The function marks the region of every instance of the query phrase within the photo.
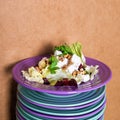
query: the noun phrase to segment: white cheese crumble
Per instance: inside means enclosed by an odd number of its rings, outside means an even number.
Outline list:
[[[80,65],[81,63],[82,65],[82,62],[80,58],[80,57],[75,54],[74,53],[71,59],[71,61],[73,64],[69,66],[67,66],[69,67],[65,70],[71,73],[72,75],[73,71],[78,70],[78,69]]]
[[[82,62],[80,58],[80,57],[75,54],[74,53],[71,59],[71,61],[75,64],[80,64],[78,65],[82,64]]]
[[[61,68],[66,65],[68,64],[68,59],[66,58],[64,58],[63,61],[58,61],[57,66],[57,67]]]
[[[57,56],[62,54],[62,52],[57,50],[55,50],[54,55]]]
[[[82,75],[82,81],[85,82],[89,81],[90,79],[90,78],[89,74],[85,74],[87,75]]]

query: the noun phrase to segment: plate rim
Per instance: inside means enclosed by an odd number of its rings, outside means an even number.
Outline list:
[[[44,57],[48,57],[50,55],[40,55],[38,56],[32,57],[24,59],[20,61],[13,67],[12,71],[12,75],[15,81],[19,84],[29,89],[34,90],[39,92],[43,92],[52,94],[56,94],[63,95],[72,94],[86,92],[97,89],[105,85],[109,82],[112,77],[112,72],[111,70],[107,65],[100,61],[99,60],[88,57],[86,57],[86,61],[92,61],[97,63],[101,65],[100,67],[105,68],[109,74],[107,77],[108,78],[104,81],[106,82],[100,83],[100,84],[90,88],[82,89],[79,90],[79,89],[74,90],[70,91],[53,90],[48,89],[50,90],[38,88],[32,86],[32,87],[29,85],[27,85],[21,82],[21,80],[19,80],[16,74],[17,67],[18,67],[23,64],[27,63],[27,61],[31,60],[35,61],[36,59],[40,59]],[[53,87],[55,86],[50,86]]]

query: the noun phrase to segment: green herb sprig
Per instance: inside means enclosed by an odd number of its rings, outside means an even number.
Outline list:
[[[70,54],[71,55],[75,54],[79,56],[81,59],[82,57],[82,53],[81,49],[82,51],[82,47],[80,43],[78,42],[77,42],[73,44],[69,46],[70,45],[65,44],[60,46],[56,46],[54,49],[54,51],[57,50],[62,52],[62,55]],[[54,55],[49,58],[49,62],[50,64],[48,68],[52,74],[56,73],[56,70],[60,68],[58,66],[57,68],[57,64],[58,60],[57,59]]]
[[[57,73],[55,71],[60,68],[56,66],[58,61],[56,57],[55,56],[51,56],[49,59],[49,64],[50,64],[48,68],[52,74]]]
[[[57,50],[62,52],[64,54],[62,55],[71,54],[72,56],[73,53],[70,47],[71,46],[69,46],[66,44],[60,46],[56,46],[54,50]]]

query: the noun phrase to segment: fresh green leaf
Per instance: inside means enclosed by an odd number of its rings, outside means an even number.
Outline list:
[[[60,46],[56,46],[54,50],[56,50],[61,51],[64,55],[67,54],[73,54],[71,49],[70,46],[69,46],[66,44]]]
[[[54,71],[60,68],[56,67],[58,61],[56,57],[55,56],[51,56],[49,59],[49,62],[50,64],[48,68],[52,74],[56,72]]]
[[[58,60],[57,59],[55,56],[51,56],[49,59],[49,63],[52,64],[57,65]]]
[[[60,68],[58,67],[49,67],[49,69],[52,74],[57,73],[55,71]]]

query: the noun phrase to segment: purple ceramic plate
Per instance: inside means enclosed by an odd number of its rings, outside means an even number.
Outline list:
[[[64,87],[63,86],[59,88],[59,89],[54,86],[46,85],[35,82],[31,82],[27,80],[22,76],[21,71],[23,70],[27,70],[29,67],[37,65],[37,64],[42,58],[43,57],[49,57],[45,55],[46,56],[40,56],[29,58],[26,59],[21,61],[15,65],[12,71],[14,80],[18,81],[16,82],[23,86],[30,89],[41,92],[45,92],[53,94],[59,94],[63,95],[68,94],[80,93],[89,91],[94,90],[103,86],[107,84],[107,83],[111,78],[112,74],[111,71],[108,66],[101,62],[97,60],[90,58],[86,57],[86,63],[89,65],[99,65],[99,72],[92,81],[89,81],[85,83],[79,85],[77,89],[72,89],[70,86]]]

